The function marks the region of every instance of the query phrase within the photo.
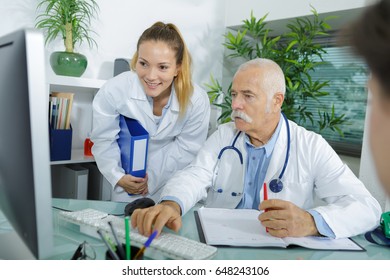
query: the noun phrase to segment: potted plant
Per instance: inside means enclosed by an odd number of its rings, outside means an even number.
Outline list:
[[[41,0],[36,9],[42,12],[36,18],[36,28],[45,29],[46,44],[61,36],[64,42],[65,47],[65,51],[57,51],[52,53],[50,57],[50,63],[53,70],[56,74],[60,75],[80,77],[84,72],[87,66],[87,58],[82,54],[74,52],[74,48],[76,44],[80,44],[86,41],[90,47],[97,46],[96,41],[91,37],[91,33],[95,33],[90,28],[92,18],[96,17],[99,9],[98,4],[93,0]]]
[[[309,123],[320,131],[329,129],[343,135],[339,126],[347,121],[344,114],[337,115],[333,105],[328,103],[321,103],[321,98],[330,94],[324,90],[331,81],[320,81],[314,77],[314,70],[326,63],[321,56],[326,52],[322,46],[315,42],[314,38],[318,36],[327,36],[331,26],[326,22],[331,18],[320,19],[315,9],[312,9],[313,18],[305,17],[289,21],[286,26],[287,32],[278,36],[271,37],[269,34],[271,30],[267,28],[266,15],[257,20],[251,13],[250,18],[243,21],[243,25],[236,31],[230,31],[225,34],[226,41],[224,45],[230,52],[227,57],[229,64],[235,59],[248,60],[260,57],[272,59],[280,66],[285,74],[286,84],[285,100],[282,109],[288,118],[302,125]],[[224,94],[222,87],[218,81],[211,77],[210,83],[206,85],[211,103],[222,110],[218,120],[221,123],[230,121],[231,109],[231,101],[230,86]],[[320,104],[318,111],[318,120],[315,126],[312,110],[305,104],[308,99]]]

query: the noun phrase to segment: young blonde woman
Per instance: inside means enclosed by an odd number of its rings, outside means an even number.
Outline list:
[[[206,139],[208,130],[210,111],[209,99],[205,91],[191,81],[191,58],[180,31],[174,24],[157,22],[144,31],[137,43],[137,49],[131,61],[131,70],[118,75],[107,82],[99,91],[93,100],[93,129],[91,138],[94,143],[92,151],[99,169],[113,187],[112,200],[117,201],[130,201],[143,196],[148,196],[155,200],[159,197],[160,189],[174,173],[183,168],[191,162]],[[138,120],[149,133],[149,141],[147,167],[147,175],[143,178],[135,177],[125,173],[121,166],[120,151],[117,143],[120,115]]]

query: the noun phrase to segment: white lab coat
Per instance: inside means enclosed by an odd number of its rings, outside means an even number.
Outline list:
[[[341,160],[332,148],[320,135],[306,130],[290,120],[291,141],[289,161],[282,180],[284,187],[278,194],[268,190],[268,199],[274,198],[290,201],[303,209],[314,209],[319,212],[335,234],[336,238],[347,237],[363,233],[376,227],[379,221],[381,210],[379,203],[372,197],[363,184]],[[235,145],[242,153],[244,161],[242,166],[236,156],[224,162],[220,161],[219,174],[225,182],[240,182],[229,190],[224,189],[220,194],[210,186],[213,179],[213,171],[217,163],[218,154],[223,147],[231,145],[237,131],[233,123],[219,126],[218,130],[208,139],[193,162],[169,181],[164,189],[161,197],[168,196],[174,196],[183,203],[183,214],[187,212],[197,201],[204,200],[207,207],[236,208],[242,196],[231,196],[232,191],[243,194],[247,155],[245,147],[244,132],[240,135]],[[287,145],[287,136],[286,125],[284,121],[282,125],[265,178],[267,185],[273,179],[278,177],[283,167],[285,160]],[[323,206],[316,206],[314,196],[325,202]],[[263,200],[263,190],[258,196]],[[221,170],[229,170],[221,175]]]
[[[186,114],[183,118],[179,118],[179,105],[174,88],[172,86],[172,94],[171,105],[166,112],[159,126],[156,125],[152,109],[137,75],[133,72],[127,71],[107,81],[96,95],[93,101],[93,128],[91,139],[94,143],[92,150],[99,169],[113,187],[112,200],[117,201],[131,201],[141,196],[130,196],[120,187],[116,185],[118,181],[125,173],[121,166],[120,151],[117,142],[119,130],[119,114],[138,120],[148,132],[150,137],[149,141],[147,167],[149,196],[157,200],[161,188],[176,171],[183,168],[191,162],[207,137],[210,113],[210,106],[207,94],[199,86],[195,85]]]

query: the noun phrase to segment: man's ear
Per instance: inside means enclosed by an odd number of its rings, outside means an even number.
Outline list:
[[[273,104],[272,102],[273,106],[274,112],[280,112],[282,106],[284,101],[284,94],[283,94],[279,92],[277,93],[275,93],[273,97]]]

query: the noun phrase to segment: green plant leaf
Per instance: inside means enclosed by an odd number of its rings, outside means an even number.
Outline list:
[[[37,14],[35,27],[41,29],[45,30],[45,43],[47,44],[59,37],[64,40],[64,43],[67,51],[73,52],[73,49],[76,43],[79,44],[87,42],[90,48],[98,45],[92,36],[97,34],[90,29],[91,20],[96,17],[99,11],[99,6],[95,0],[41,0],[37,6],[38,16]]]

